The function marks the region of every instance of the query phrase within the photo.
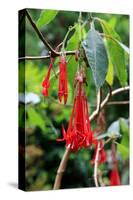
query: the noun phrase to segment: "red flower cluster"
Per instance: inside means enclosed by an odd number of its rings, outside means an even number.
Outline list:
[[[64,97],[64,104],[66,104],[68,95],[68,91],[67,78],[67,71],[66,67],[67,63],[66,60],[66,56],[62,54],[60,57],[59,68],[59,86],[58,95],[60,102],[62,101],[62,97]]]
[[[76,77],[77,85],[76,95],[75,95],[73,107],[69,123],[67,131],[67,133],[63,127],[62,130],[63,138],[61,139],[57,139],[57,141],[66,141],[66,145],[67,147],[69,146],[71,151],[76,151],[83,147],[85,148],[91,145],[92,144],[93,134],[91,130],[89,118],[88,107],[84,89],[83,84],[83,73],[82,72],[78,73]]]
[[[48,71],[46,76],[42,83],[42,87],[43,87],[42,93],[44,96],[48,96],[48,90],[50,86],[50,80],[49,82],[50,74],[53,64],[54,60],[55,59],[51,58],[51,63],[50,63]]]
[[[63,53],[60,57],[59,68],[59,88],[58,95],[60,103],[62,101],[62,97],[64,97],[64,104],[66,104],[68,95],[68,91],[67,76],[67,71],[66,67],[67,67],[66,57]],[[50,63],[48,71],[46,76],[42,83],[42,87],[43,87],[42,93],[44,96],[48,96],[48,90],[50,86],[50,80],[49,82],[50,74],[54,61],[54,58],[51,58],[51,63]]]
[[[98,159],[98,164],[102,164],[106,162],[107,156],[105,151],[104,148],[103,140],[98,141],[100,142],[100,144],[99,149],[100,147]],[[91,161],[92,165],[93,164],[95,163],[96,155],[98,148],[98,142],[96,139],[94,142],[96,145],[96,147],[93,158]]]

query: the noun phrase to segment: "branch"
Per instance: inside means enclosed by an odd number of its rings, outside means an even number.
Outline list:
[[[22,60],[40,60],[49,59],[51,57],[51,54],[44,56],[29,56],[21,57],[19,58],[20,62]],[[65,51],[64,53],[67,55],[75,55],[76,50],[72,51]],[[61,52],[55,52],[57,53],[52,55],[54,57],[58,57],[63,53]]]
[[[94,119],[98,116],[99,113],[102,108],[101,107],[102,102],[101,101],[98,109],[96,107],[96,109],[92,114],[90,117],[90,121]],[[108,84],[109,92],[107,95],[108,99],[108,102],[112,96],[112,93],[111,88]]]
[[[99,111],[96,109],[92,114],[90,117],[90,121],[91,121],[96,118],[100,111],[100,110],[104,108],[104,107],[108,102],[112,96],[116,96],[115,95],[128,90],[131,88],[128,86],[127,87],[123,87],[115,90],[111,92],[111,89],[110,91],[105,98],[101,103]]]
[[[51,52],[52,55],[53,53],[53,55],[58,53],[50,46],[50,45],[43,36],[42,34],[32,19],[30,15],[26,9],[26,15],[32,26],[40,39],[43,43]]]
[[[99,154],[100,148],[101,150],[100,146],[100,142],[98,142],[98,145],[95,159],[94,168],[94,179],[96,187],[100,186],[98,184],[98,180],[97,178],[98,174],[97,176],[98,166]]]
[[[25,60],[38,60],[49,59],[50,57],[50,55],[46,55],[48,56],[31,56],[19,57],[19,59],[20,61]]]
[[[125,105],[130,104],[130,101],[111,101],[106,104],[108,105]]]
[[[96,111],[95,112],[99,114],[100,110],[100,107],[102,99],[102,89],[99,89],[97,95],[97,104]]]
[[[54,186],[53,189],[56,190],[54,189],[59,189],[61,185],[61,182],[63,174],[66,168],[67,162],[69,158],[70,151],[70,147],[68,146],[66,149],[60,164],[59,166],[55,180]]]
[[[30,15],[26,9],[26,15],[29,21],[34,29],[38,36],[45,46],[49,49],[50,53],[48,55],[44,56],[30,56],[20,57],[19,59],[20,61],[25,60],[42,60],[50,58],[51,56],[56,57],[60,56],[62,52],[58,52],[54,50],[44,37],[38,28],[35,23],[32,19]],[[66,51],[65,54],[68,55],[75,55],[75,50],[73,51]]]

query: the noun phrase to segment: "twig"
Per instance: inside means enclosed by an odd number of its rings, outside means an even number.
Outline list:
[[[59,166],[55,180],[54,186],[53,189],[56,190],[54,189],[59,189],[61,185],[61,182],[63,174],[66,168],[67,163],[69,156],[70,152],[70,148],[69,145],[66,149],[60,164]]]
[[[47,41],[43,36],[42,34],[32,19],[30,15],[26,9],[26,15],[32,26],[40,39],[43,43],[51,52],[51,54],[57,54],[57,53],[50,45]]]
[[[94,165],[94,180],[96,187],[100,186],[98,184],[98,172],[97,174],[98,169],[98,165],[99,155],[99,151],[101,150],[100,146],[100,142],[99,140],[96,154]],[[113,139],[109,138],[105,141],[104,146],[112,140]],[[101,184],[102,182],[102,178],[101,176],[99,181],[100,181]]]
[[[98,178],[100,186],[103,186],[101,187],[105,186],[105,185],[102,179],[102,172],[99,172],[98,174]]]
[[[31,56],[19,57],[20,62],[22,60],[40,60],[49,59],[51,56],[51,54],[44,56]],[[76,50],[72,51],[65,51],[65,54],[68,55],[75,55]],[[55,54],[54,53],[53,57],[59,57],[62,53],[63,52],[59,52]]]
[[[98,167],[99,154],[100,148],[101,150],[100,146],[100,142],[98,142],[98,145],[95,159],[94,166],[94,179],[96,187],[98,187],[99,186],[98,181],[98,173],[97,175]]]
[[[97,107],[96,110],[92,113],[92,115],[90,116],[90,120],[92,120],[95,119],[98,115],[101,109],[102,109],[101,104],[103,103],[101,102],[101,92],[100,92],[100,97],[99,98],[100,98],[100,100],[99,100],[100,104],[98,103],[98,101],[97,101]],[[112,95],[112,90],[111,90],[111,87],[108,85],[108,88],[109,88],[109,93],[107,95],[108,96],[108,102]],[[97,98],[98,98],[98,97]]]
[[[70,26],[63,40],[62,45],[62,51],[65,52],[64,49],[65,49],[65,44],[67,40],[69,34],[74,28],[75,30],[75,26],[70,27],[72,26]],[[65,53],[65,54],[66,54],[67,53]]]
[[[22,60],[37,60],[50,59],[50,55],[46,55],[48,56],[31,56],[19,57],[20,62]]]
[[[125,105],[130,104],[130,101],[111,101],[106,104],[108,105]]]
[[[99,113],[100,111],[100,107],[102,99],[102,89],[99,89],[97,95],[97,105],[96,112]]]
[[[111,92],[111,89],[110,91],[105,98],[101,103],[99,113],[100,111],[100,110],[104,108],[104,107],[108,102],[112,96],[116,96],[115,95],[128,90],[131,88],[128,86],[125,87],[123,87],[115,90]],[[90,121],[91,121],[96,118],[98,114],[98,110],[96,109],[92,114],[90,117]]]
[[[58,52],[54,50],[44,37],[38,28],[35,23],[32,19],[30,15],[26,9],[26,15],[32,26],[40,39],[43,43],[49,50],[50,51],[48,55],[44,56],[29,56],[21,57],[19,58],[20,62],[22,60],[41,60],[50,58],[50,56],[56,57],[61,56],[59,55],[63,52]],[[75,51],[66,51],[65,54],[68,55],[75,55]]]
[[[54,189],[59,189],[61,184],[62,177],[66,167],[70,152],[70,148],[68,147],[65,151],[64,155],[59,166],[56,177],[54,185]],[[99,113],[101,109],[103,109],[106,104],[107,104],[110,99],[110,97],[125,91],[129,90],[131,88],[128,86],[126,87],[117,89],[111,92],[111,88],[110,90],[106,97],[105,98],[101,103],[100,108],[100,110],[99,110],[97,109],[92,113],[89,119],[90,119],[90,122],[94,120],[98,113],[98,111]],[[64,167],[65,165],[65,169]]]
[[[109,138],[104,142],[104,146],[109,143],[112,139],[113,138]]]

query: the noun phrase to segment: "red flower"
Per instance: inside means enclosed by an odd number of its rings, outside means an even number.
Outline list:
[[[60,57],[59,68],[59,87],[58,96],[61,103],[63,95],[64,97],[64,104],[66,104],[68,95],[68,91],[67,78],[67,71],[66,66],[67,64],[65,55],[61,55]]]
[[[110,185],[112,186],[116,186],[121,184],[119,173],[117,168],[116,168],[112,169],[112,170],[110,174]]]
[[[104,149],[104,145],[102,140],[99,141],[100,142],[100,146],[99,149],[100,147],[98,159],[98,164],[102,164],[105,163],[107,158],[106,153]],[[96,154],[98,149],[98,142],[96,139],[95,141],[96,147],[93,158],[91,161],[92,164],[94,164],[96,158]]]
[[[110,185],[112,186],[116,186],[121,184],[119,173],[118,168],[118,161],[116,155],[116,147],[114,143],[112,145],[112,169],[110,175]]]
[[[42,93],[44,96],[48,96],[48,90],[50,86],[50,80],[49,82],[50,74],[53,64],[54,60],[55,59],[51,58],[51,63],[50,63],[48,71],[46,76],[42,83],[42,87],[43,87]]]
[[[81,72],[77,77],[77,82],[78,80],[77,86],[76,97],[75,95],[73,107],[67,131],[67,133],[63,127],[62,130],[63,138],[61,139],[57,139],[57,141],[66,141],[66,145],[67,147],[69,146],[71,151],[76,151],[83,147],[85,148],[91,145],[92,143],[92,134],[93,134],[91,130],[89,118],[87,100],[85,94],[85,92],[83,86],[83,75]]]

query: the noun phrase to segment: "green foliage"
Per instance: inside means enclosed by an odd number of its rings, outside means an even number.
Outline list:
[[[116,72],[117,78],[119,79],[121,86],[125,86],[127,82],[127,71],[125,63],[125,56],[123,48],[124,45],[121,44],[121,40],[119,35],[113,30],[105,20],[99,19],[98,20],[101,24],[104,33],[114,38],[116,40],[108,39],[107,44],[109,56],[110,60],[111,58],[111,63],[112,63],[114,68]]]
[[[128,55],[129,53],[129,48],[125,45],[119,41],[113,38],[113,40],[125,51]]]
[[[41,84],[45,74],[46,74],[47,70],[46,66],[41,70],[39,69],[37,65],[36,65],[32,62],[26,62],[25,80],[25,83],[26,91],[31,92],[33,92],[40,95],[41,94],[42,86]]]
[[[87,36],[83,43],[83,45],[86,55],[88,62],[91,68],[93,73],[93,77],[96,85],[98,89],[104,84],[107,73],[108,65],[108,59],[107,54],[103,41],[101,37],[98,33],[93,27],[87,34]]]
[[[40,15],[39,19],[37,21],[37,25],[40,29],[41,28],[46,25],[50,23],[55,17],[57,15],[58,11],[54,10],[43,10]]]
[[[38,127],[42,129],[42,131],[46,132],[45,131],[45,126],[44,128],[45,122],[40,114],[40,113],[37,112],[32,106],[28,106],[27,110],[28,118],[28,124],[29,124],[33,127]]]
[[[123,144],[117,143],[117,146],[118,150],[121,154],[123,158],[123,159],[127,159],[129,156],[129,147],[124,146]]]
[[[109,60],[109,64],[107,73],[106,80],[111,87],[113,85],[114,77],[114,73],[113,66],[111,62],[111,60]]]
[[[122,136],[122,138],[121,143],[118,143],[118,150],[121,154],[123,158],[123,159],[127,159],[129,156],[129,129],[128,120],[123,118],[121,118],[119,122],[120,122],[120,129]]]

